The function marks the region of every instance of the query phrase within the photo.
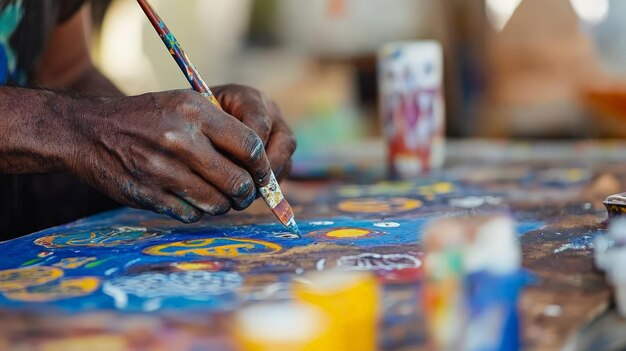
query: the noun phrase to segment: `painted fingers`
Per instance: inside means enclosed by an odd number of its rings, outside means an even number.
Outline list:
[[[279,180],[285,178],[289,173],[291,166],[291,159],[296,147],[296,141],[292,131],[284,120],[281,110],[276,103],[266,98],[263,93],[253,88],[239,85],[227,85],[214,88],[213,90],[222,105],[224,110],[255,132],[264,145],[265,153],[273,171]]]
[[[75,148],[78,161],[73,171],[83,179],[119,202],[133,207],[151,210],[187,223],[199,220],[204,214],[219,215],[228,212],[231,208],[238,210],[246,208],[254,201],[257,187],[268,183],[271,169],[263,138],[268,139],[268,145],[274,145],[275,122],[270,129],[263,120],[254,127],[259,130],[268,127],[269,132],[262,137],[253,129],[209,102],[201,95],[192,91],[182,90],[94,101],[95,105],[86,107],[83,120],[75,124],[80,127],[76,138],[82,146]],[[250,111],[253,105],[244,94],[241,98]],[[258,106],[257,112],[266,110]]]

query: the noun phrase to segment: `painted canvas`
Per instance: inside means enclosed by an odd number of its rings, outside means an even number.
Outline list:
[[[518,221],[517,229],[525,254],[524,265],[536,275],[537,283],[529,292],[534,305],[547,304],[558,296],[566,304],[573,283],[593,297],[606,296],[605,284],[588,268],[589,259],[573,261],[572,256],[585,255],[594,236],[604,231],[602,220],[607,216],[584,195],[594,178],[589,168],[571,162],[562,164],[458,165],[438,174],[408,182],[384,182],[366,185],[345,184],[341,185],[288,185],[283,189],[292,204],[303,235],[301,239],[286,231],[265,208],[204,219],[199,223],[184,225],[153,213],[130,209],[105,213],[0,244],[0,316],[20,314],[66,316],[74,324],[86,313],[105,313],[108,327],[120,318],[128,323],[135,318],[148,318],[162,323],[170,317],[185,325],[201,315],[204,323],[218,321],[220,316],[251,302],[287,299],[291,297],[291,281],[308,271],[338,268],[374,271],[384,285],[383,304],[385,313],[382,339],[383,347],[390,349],[422,340],[424,335],[420,328],[419,284],[422,253],[419,244],[422,228],[433,218],[507,212]],[[563,277],[579,277],[576,283]],[[562,322],[567,324],[569,316],[564,314]]]

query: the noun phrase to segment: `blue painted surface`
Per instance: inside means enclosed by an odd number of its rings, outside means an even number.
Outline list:
[[[124,209],[99,215],[63,226],[53,228],[0,244],[0,270],[19,269],[23,274],[34,267],[54,267],[67,258],[81,258],[89,261],[76,268],[62,268],[63,276],[51,281],[26,287],[6,286],[16,280],[15,275],[0,272],[0,307],[33,308],[49,307],[72,311],[99,309],[143,310],[182,309],[189,308],[215,310],[228,309],[251,297],[240,293],[248,276],[263,274],[275,275],[277,281],[284,278],[285,270],[292,272],[298,264],[305,269],[313,269],[318,257],[325,257],[328,244],[345,255],[376,251],[380,248],[394,248],[398,254],[415,250],[423,227],[433,216],[403,216],[397,219],[384,218],[399,224],[397,228],[382,228],[373,225],[381,219],[355,219],[349,216],[324,218],[311,218],[299,221],[304,235],[302,239],[287,238],[283,227],[268,217],[267,222],[250,225],[221,225],[206,221],[193,225],[182,225],[150,212],[128,209]],[[65,280],[94,276],[99,282],[97,289],[82,296],[71,297],[71,288],[61,289],[61,295],[55,295],[44,301],[31,301],[20,296],[58,290]],[[176,250],[208,249],[211,255],[190,251],[180,256],[159,256],[149,253],[149,247],[184,242],[191,247],[170,247],[159,251],[169,255]],[[357,228],[371,230],[372,234],[354,238],[331,238],[324,233],[337,228]],[[216,250],[226,250],[215,246],[233,244],[240,255],[214,256]],[[522,222],[519,227],[519,234],[542,227],[542,222]],[[277,257],[288,257],[287,263],[275,263]],[[184,266],[184,263],[197,263],[202,266]],[[325,221],[334,223],[322,225],[312,223]],[[290,256],[293,250],[300,250],[294,256]]]

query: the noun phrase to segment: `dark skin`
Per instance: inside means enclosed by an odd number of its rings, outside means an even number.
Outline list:
[[[220,110],[199,94],[190,90],[168,91],[125,97],[93,66],[89,57],[88,8],[84,9],[54,31],[52,41],[44,55],[37,82],[40,86],[53,89],[68,88],[76,93],[61,93],[53,90],[0,87],[0,150],[0,173],[13,174],[60,172],[73,174],[122,204],[166,214],[185,223],[197,221],[205,214],[220,215],[232,209],[239,210],[247,208],[254,201],[257,187],[267,185],[272,169],[279,179],[288,174],[295,145],[295,139],[276,104],[253,88],[236,85],[219,86],[212,89],[225,110]]]

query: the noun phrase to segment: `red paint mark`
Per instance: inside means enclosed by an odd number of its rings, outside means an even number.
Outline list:
[[[293,212],[290,206],[287,201],[284,199],[280,201],[280,202],[273,210],[274,213],[279,220],[283,225],[286,225],[294,216]]]
[[[337,19],[341,18],[346,17],[347,13],[347,8],[346,1],[344,0],[330,0],[328,4],[327,11],[327,15],[328,17]]]
[[[423,271],[421,267],[416,268],[406,268],[390,270],[381,270],[376,272],[377,275],[381,282],[388,284],[403,284],[416,283],[420,281],[423,275]]]

